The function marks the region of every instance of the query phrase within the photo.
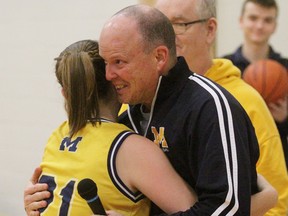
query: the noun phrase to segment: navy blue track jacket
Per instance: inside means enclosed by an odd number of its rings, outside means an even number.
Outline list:
[[[120,121],[156,143],[163,150],[178,173],[195,189],[199,201],[186,212],[180,212],[174,215],[241,215],[245,216],[250,215],[250,195],[257,192],[257,180],[256,165],[259,155],[258,143],[250,120],[243,108],[233,96],[224,89],[212,81],[204,77],[197,75],[189,70],[184,58],[180,57],[177,64],[170,70],[168,75],[160,78],[158,87],[151,110],[150,117],[146,131],[141,132],[140,122],[142,118],[140,110],[140,105],[130,106],[127,112],[121,115]],[[151,215],[159,213],[153,205]]]

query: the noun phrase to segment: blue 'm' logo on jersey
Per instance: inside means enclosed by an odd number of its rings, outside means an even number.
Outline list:
[[[65,137],[62,141],[59,149],[60,151],[64,151],[66,147],[69,150],[67,151],[74,152],[77,150],[77,146],[78,144],[82,139],[82,137],[77,137],[75,140],[71,141],[69,137]]]

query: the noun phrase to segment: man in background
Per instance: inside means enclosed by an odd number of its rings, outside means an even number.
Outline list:
[[[269,42],[271,37],[275,31],[277,26],[278,7],[275,0],[246,0],[243,4],[240,19],[240,26],[243,32],[244,40],[242,44],[234,53],[223,56],[229,59],[241,70],[242,74],[247,66],[251,63],[264,59],[271,59],[276,61],[283,65],[288,71],[288,59],[281,56],[280,53],[275,52]],[[281,139],[286,162],[286,166],[288,170],[288,108],[287,106],[288,102],[287,97],[274,103],[268,105],[276,123]]]
[[[176,35],[177,56],[184,56],[189,66],[190,70],[209,78],[226,88],[241,104],[249,115],[255,129],[260,149],[260,157],[257,164],[257,172],[263,175],[275,188],[278,192],[279,197],[277,205],[266,214],[269,215],[286,215],[288,206],[288,178],[286,170],[284,157],[279,134],[272,117],[262,97],[250,86],[241,79],[241,75],[239,69],[234,66],[229,60],[221,59],[213,59],[213,48],[217,27],[215,0],[157,0],[155,7],[161,11],[169,18],[173,25]]]

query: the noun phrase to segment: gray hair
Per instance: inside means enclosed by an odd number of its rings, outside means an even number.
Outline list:
[[[132,17],[136,21],[138,29],[143,39],[143,48],[144,52],[149,52],[156,47],[160,45],[165,45],[169,50],[171,58],[172,57],[176,56],[175,34],[171,23],[165,15],[155,8],[145,5],[137,4],[139,5],[135,5],[129,6],[121,10],[114,15],[115,16],[119,15],[123,15],[127,17]]]
[[[201,18],[208,18],[215,17],[216,19],[216,0],[197,0],[196,12],[200,19]]]

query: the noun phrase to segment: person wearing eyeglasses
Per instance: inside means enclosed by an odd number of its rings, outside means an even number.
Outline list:
[[[165,14],[172,23],[176,36],[177,56],[184,56],[189,66],[190,70],[213,80],[228,90],[241,104],[249,116],[255,129],[256,135],[259,143],[260,155],[257,165],[257,172],[263,175],[272,185],[277,191],[279,196],[276,206],[269,211],[266,215],[278,215],[285,216],[288,208],[288,179],[283,152],[281,144],[281,140],[274,121],[268,108],[261,96],[250,86],[242,80],[240,70],[236,67],[228,59],[213,59],[213,49],[217,28],[216,9],[215,0],[158,0],[154,6]],[[265,212],[265,208],[261,208],[253,211]]]

